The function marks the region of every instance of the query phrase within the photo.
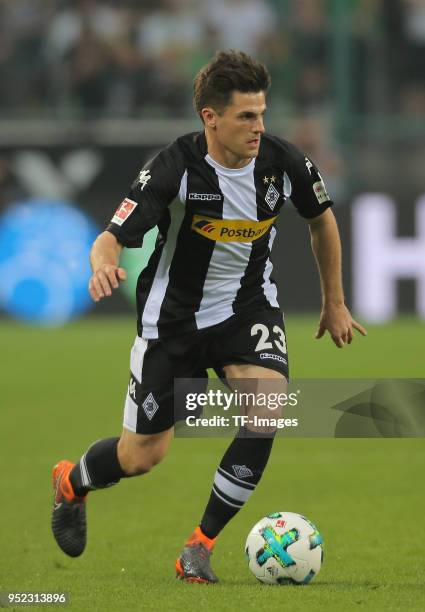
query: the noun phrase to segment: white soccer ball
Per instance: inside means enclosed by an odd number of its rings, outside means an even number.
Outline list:
[[[299,514],[291,512],[275,512],[263,518],[257,522],[248,535],[245,546],[245,550],[248,560],[250,570],[259,581],[268,584],[308,584],[311,580],[320,570],[323,559],[323,543],[322,538],[316,526],[305,517]]]

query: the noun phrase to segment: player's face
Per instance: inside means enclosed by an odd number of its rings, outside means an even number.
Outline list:
[[[214,112],[213,123],[213,134],[215,145],[227,159],[237,166],[258,155],[261,137],[265,130],[264,125],[264,114],[266,109],[265,92],[247,93],[234,91],[231,102],[220,114]]]

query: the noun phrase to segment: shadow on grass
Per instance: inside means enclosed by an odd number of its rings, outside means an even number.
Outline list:
[[[376,590],[390,588],[409,590],[424,590],[424,582],[421,581],[408,583],[404,581],[399,583],[393,582],[379,583],[375,583],[368,581],[349,581],[345,580],[323,581],[319,580],[310,582],[308,585],[299,584],[277,585],[269,585],[256,582],[234,579],[236,580],[227,580],[221,582],[219,586],[230,586],[245,587],[249,586],[254,587],[256,586],[260,588],[270,586],[279,586],[284,589],[290,589],[303,590],[307,588],[317,590],[342,590],[346,591],[362,589],[373,591]]]
[[[277,585],[262,583],[259,581],[253,581],[249,579],[245,580],[241,579],[222,579],[218,585],[213,585],[214,588],[227,587],[256,587],[260,588],[273,587],[278,587],[284,589],[288,589],[303,590],[307,588],[309,590],[313,588],[316,590],[319,589],[327,589],[331,588],[336,589],[350,589],[367,588],[371,590],[374,590],[388,586],[384,584],[372,584],[367,582],[341,581],[311,581],[308,585],[300,584],[291,584]],[[182,580],[181,583],[186,584]]]

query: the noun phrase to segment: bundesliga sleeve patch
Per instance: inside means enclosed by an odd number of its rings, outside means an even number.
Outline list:
[[[330,200],[330,198],[326,190],[326,188],[323,181],[321,180],[319,181],[314,183],[313,185],[313,189],[316,197],[319,204],[322,204]]]
[[[112,222],[120,226],[121,226],[131,214],[136,207],[138,203],[128,198],[125,198],[120,205],[116,211],[111,221]]]

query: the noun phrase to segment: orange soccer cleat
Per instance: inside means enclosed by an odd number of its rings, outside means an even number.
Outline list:
[[[180,556],[176,561],[176,577],[187,582],[208,584],[217,583],[218,579],[210,565],[210,558],[217,538],[211,539],[204,535],[200,528],[201,527],[197,527],[188,540]]]
[[[53,469],[54,502],[51,523],[53,534],[57,543],[64,553],[72,557],[76,557],[82,554],[86,545],[87,536],[86,513],[86,497],[79,497],[75,496],[69,477],[71,471],[75,464],[63,459]]]

